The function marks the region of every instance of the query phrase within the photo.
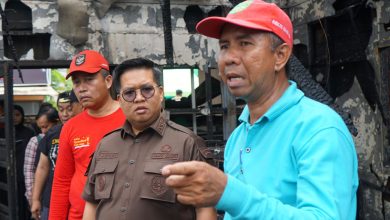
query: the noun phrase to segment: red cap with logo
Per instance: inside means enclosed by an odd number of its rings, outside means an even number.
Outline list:
[[[99,52],[91,50],[86,50],[82,51],[73,58],[70,67],[69,72],[66,77],[67,80],[74,72],[83,72],[87,73],[94,74],[101,70],[102,69],[109,71],[109,64],[108,62]]]
[[[293,42],[293,28],[292,23],[287,14],[274,3],[269,3],[259,0],[248,0],[239,4],[232,9],[226,17],[209,17],[202,20],[197,24],[196,28],[199,33],[206,36],[219,39],[221,36],[221,32],[224,25],[228,23],[247,28],[272,32],[278,36],[292,48]]]

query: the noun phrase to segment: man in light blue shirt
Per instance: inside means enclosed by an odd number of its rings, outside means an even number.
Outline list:
[[[219,39],[220,51],[218,62],[221,78],[234,96],[244,99],[248,103],[239,119],[242,123],[235,129],[226,144],[224,166],[225,173],[204,163],[196,162],[179,163],[164,167],[162,172],[167,178],[166,183],[175,189],[179,202],[199,206],[215,205],[217,209],[225,211],[225,219],[324,219],[351,220],[356,218],[356,192],[358,185],[358,169],[356,153],[351,135],[339,115],[327,106],[305,97],[302,91],[298,89],[296,83],[288,80],[285,66],[291,54],[293,44],[291,20],[277,5],[257,0],[243,2],[232,9],[227,17],[210,17],[203,20],[196,26],[200,34]]]

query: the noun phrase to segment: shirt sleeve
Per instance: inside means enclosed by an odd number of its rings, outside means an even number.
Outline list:
[[[212,164],[213,159],[212,154],[210,150],[206,145],[205,141],[200,137],[194,134],[189,136],[185,142],[184,147],[186,152],[190,152],[190,155],[185,160],[191,161],[192,160],[208,162],[208,163]]]
[[[41,151],[39,147],[39,143],[41,143],[43,139],[37,143],[36,151],[34,161],[34,179],[35,177],[35,173],[36,169],[38,166],[39,161],[40,157]]]
[[[47,133],[38,144],[39,151],[45,155],[48,156],[48,149],[47,151],[49,144],[50,138]]]
[[[72,150],[72,146],[69,139],[67,127],[64,127],[60,135],[58,156],[57,158],[53,181],[50,205],[49,219],[66,220],[68,215],[69,209],[70,207],[69,196],[71,181],[75,172],[75,164]]]
[[[294,151],[298,173],[296,201],[296,206],[284,204],[280,201],[258,190],[253,186],[240,181],[232,176],[228,175],[228,181],[222,196],[215,208],[226,211],[226,215],[234,219],[285,219],[297,220],[300,219],[310,220],[315,219],[334,219],[339,220],[350,219],[354,219],[356,207],[356,191],[358,184],[357,169],[357,161],[356,154],[353,143],[341,132],[334,128],[329,128],[316,133],[305,145],[294,146]]]
[[[97,149],[96,153],[94,153],[89,165],[87,169],[86,175],[88,176],[87,181],[84,188],[82,195],[82,198],[86,201],[96,204],[98,204],[100,200],[96,200],[95,197],[95,181],[96,177],[94,174],[94,172],[96,164],[96,155],[98,155],[98,151]],[[97,147],[98,150],[100,148],[100,142],[99,145]]]
[[[35,161],[36,151],[38,143],[37,137],[35,136],[31,138],[26,147],[25,153],[24,164],[24,172],[25,184],[26,190],[25,195],[28,201],[31,202],[32,190],[34,180],[35,166]]]

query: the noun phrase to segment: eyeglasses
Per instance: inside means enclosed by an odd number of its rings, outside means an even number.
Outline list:
[[[137,90],[140,90],[141,95],[146,99],[149,99],[154,96],[155,92],[155,88],[157,88],[160,86],[144,86],[144,87],[137,89],[127,89],[122,92],[122,97],[125,101],[130,102],[134,102],[135,99],[137,95]]]

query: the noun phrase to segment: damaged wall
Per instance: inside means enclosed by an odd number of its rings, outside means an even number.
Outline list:
[[[97,10],[96,6],[105,1],[68,1],[61,0],[54,1],[37,1],[23,0],[24,4],[32,9],[32,33],[50,33],[49,48],[49,60],[69,60],[74,54],[83,49],[94,49],[103,53],[111,63],[119,63],[125,59],[139,57],[146,57],[160,64],[166,64],[164,44],[164,36],[162,14],[160,2],[151,0],[145,1],[130,0],[108,1],[113,3],[107,12],[102,16],[102,10]],[[200,19],[222,5],[231,5],[228,1],[215,0],[211,1],[201,0],[197,1],[171,1],[171,18],[173,42],[173,59],[175,65],[198,65],[202,68],[210,57],[214,58],[218,47],[216,45],[217,41],[208,39],[198,34],[189,34],[184,16],[189,5],[197,5],[203,13]],[[22,54],[22,59],[34,60],[34,49]],[[77,5],[77,10],[72,13],[62,9],[72,6]],[[4,48],[1,48],[0,58],[10,58],[4,56]],[[83,15],[78,19],[71,19],[79,14]],[[86,35],[80,33],[86,30]],[[76,20],[79,26],[74,25]],[[76,40],[71,36],[77,36]],[[60,9],[63,13],[59,14]],[[87,20],[87,26],[84,25]],[[83,43],[86,37],[87,41]]]
[[[390,147],[388,141],[390,126],[390,78],[390,0],[272,0],[291,16],[294,24],[294,53],[310,72],[314,80],[328,92],[343,111],[350,114],[358,133],[354,138],[359,159],[359,173],[361,179],[359,213],[359,219],[390,219],[390,204],[386,202],[382,193],[390,172]],[[46,35],[39,47],[28,44],[37,42],[25,42],[26,48],[20,48],[22,60],[70,60],[74,54],[83,49],[93,49],[102,52],[110,62],[115,64],[129,58],[146,57],[160,64],[166,64],[161,1],[155,0],[103,0],[97,1],[39,0],[22,0],[24,4],[32,9],[32,29],[18,34],[35,34]],[[175,65],[197,65],[202,69],[206,63],[215,68],[218,48],[217,40],[208,38],[195,33],[194,26],[200,19],[212,15],[224,15],[232,5],[241,1],[213,0],[172,0],[170,4],[173,45],[173,61]],[[68,15],[59,13],[59,8],[69,6],[70,2],[80,5],[76,14],[84,14],[77,28]],[[3,37],[0,35],[0,59],[11,59],[3,46]],[[72,38],[72,31],[80,34],[80,38]]]

